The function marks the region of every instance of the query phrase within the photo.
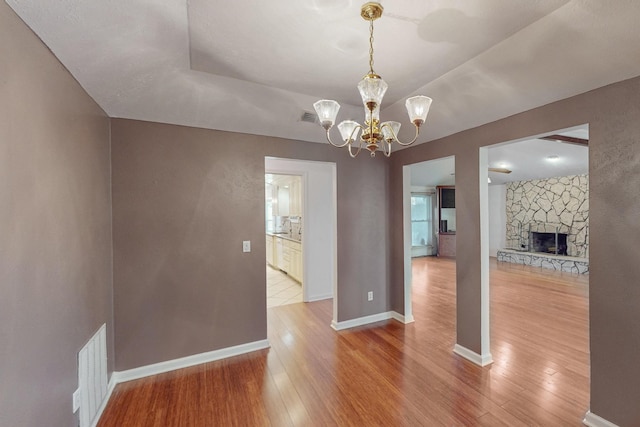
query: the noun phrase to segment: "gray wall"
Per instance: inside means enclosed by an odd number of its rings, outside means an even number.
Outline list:
[[[337,162],[338,222],[338,320],[343,321],[389,310],[388,225],[388,163],[382,158],[372,159],[366,155],[352,160],[345,151],[327,145],[129,120],[113,119],[112,124],[114,263],[114,287],[116,330],[116,370],[123,370],[254,341],[266,339],[266,287],[264,221],[264,156]],[[242,240],[252,240],[252,253],[242,253]],[[371,289],[377,297],[373,302],[366,302],[366,294]]]
[[[77,426],[76,416],[71,412],[71,395],[77,387],[77,352],[104,322],[108,324],[108,339],[112,340],[112,312],[109,119],[50,52],[4,2],[0,2],[0,419],[0,426]],[[113,356],[112,341],[108,349]]]
[[[115,283],[111,283],[109,164],[109,120],[32,32],[17,18],[4,2],[0,2],[0,231],[0,375],[0,425],[73,425],[76,421],[70,410],[71,394],[76,387],[76,353],[95,330],[105,321],[112,338],[112,290],[116,295],[116,368],[123,369],[266,338],[262,176],[264,155],[338,163],[338,321],[343,321],[392,309],[403,313],[402,226],[402,165],[455,155],[458,215],[457,320],[458,343],[475,351],[480,351],[480,272],[478,147],[586,123],[590,124],[590,253],[591,411],[619,425],[640,425],[640,365],[636,362],[640,345],[640,264],[638,260],[640,196],[640,78],[625,81],[393,154],[391,162],[364,156],[352,161],[344,151],[317,144],[123,120],[113,120]],[[252,254],[240,253],[240,240],[254,241]],[[378,295],[373,303],[365,302],[369,289]]]
[[[457,246],[457,327],[458,343],[480,354],[480,273],[478,148],[484,146],[587,123],[590,127],[590,299],[591,393],[591,412],[621,426],[640,425],[640,366],[637,362],[640,348],[640,265],[638,261],[640,236],[640,78],[635,78],[535,109],[441,139],[395,153],[391,160],[391,184],[392,256],[393,309],[403,313],[402,226],[402,166],[408,164],[451,155],[456,155],[456,196],[458,217]]]

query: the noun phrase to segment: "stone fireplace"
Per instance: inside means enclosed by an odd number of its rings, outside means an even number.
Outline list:
[[[589,202],[588,175],[576,175],[572,176],[507,183],[506,200],[506,248],[522,252],[556,253],[548,250],[556,244],[555,234],[558,233],[558,254],[581,258],[589,258]]]

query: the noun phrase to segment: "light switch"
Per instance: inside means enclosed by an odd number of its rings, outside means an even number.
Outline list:
[[[251,248],[250,241],[243,241],[243,252],[251,252]]]

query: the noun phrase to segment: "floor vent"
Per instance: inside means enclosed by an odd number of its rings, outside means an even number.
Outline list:
[[[87,427],[91,426],[103,401],[106,396],[108,387],[107,380],[107,356],[106,333],[106,325],[103,325],[98,331],[80,351],[78,355],[78,379],[80,394],[80,427]]]

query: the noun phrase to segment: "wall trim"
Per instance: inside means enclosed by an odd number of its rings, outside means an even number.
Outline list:
[[[355,327],[377,322],[385,320],[392,319],[397,320],[394,316],[392,311],[385,312],[376,314],[362,317],[339,322],[333,321],[331,322],[331,326],[334,330],[338,331]]]
[[[453,352],[474,363],[477,365],[484,367],[494,362],[493,361],[491,353],[488,353],[484,355],[481,355],[465,347],[458,344],[455,344]]]
[[[309,297],[309,298],[307,302],[314,302],[322,300],[333,298],[333,295],[330,293],[326,294],[317,295]]]
[[[268,348],[270,347],[268,340],[257,341],[203,353],[193,355],[153,364],[118,372],[113,372],[112,376],[117,384],[154,375],[188,367],[218,360]]]
[[[115,372],[113,372],[109,380],[108,384],[107,391],[102,401],[100,406],[97,411],[92,422],[91,423],[91,427],[96,427],[110,399],[115,387],[117,384],[115,377],[116,377]]]
[[[605,419],[600,417],[590,411],[587,411],[583,420],[583,424],[590,427],[618,427],[617,425]]]
[[[401,323],[406,324],[414,323],[415,319],[412,315],[405,317],[405,315],[403,315],[395,311],[392,311],[391,314],[392,318]]]

